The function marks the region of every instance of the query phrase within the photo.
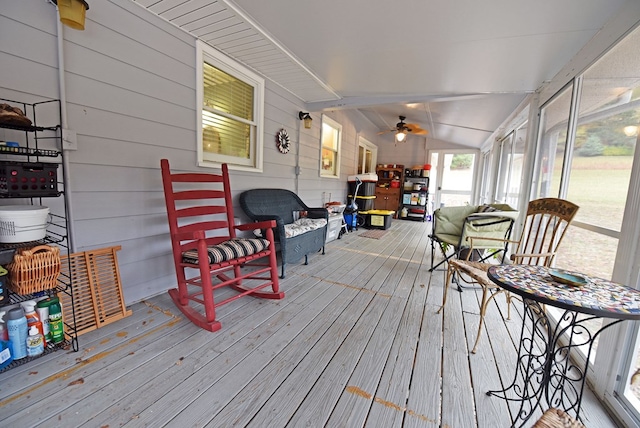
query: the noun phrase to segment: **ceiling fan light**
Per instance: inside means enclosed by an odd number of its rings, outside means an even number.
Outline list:
[[[402,142],[405,140],[406,136],[406,131],[399,131],[395,134],[395,138],[396,142]]]

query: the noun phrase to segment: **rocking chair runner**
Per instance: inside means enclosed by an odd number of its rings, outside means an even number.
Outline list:
[[[285,293],[279,291],[279,287],[273,230],[276,221],[267,221],[242,225],[234,225],[234,217],[227,164],[222,164],[222,174],[198,173],[171,173],[168,159],[161,159],[161,167],[164,191],[178,288],[169,290],[169,294],[176,305],[188,319],[201,328],[211,331],[218,331],[222,325],[216,318],[215,308],[246,295],[252,295],[263,298],[282,299]],[[251,231],[257,228],[266,230],[266,239],[238,239],[235,231]],[[240,293],[218,302],[214,300],[214,290],[229,286]],[[204,315],[189,303],[194,302],[204,305]],[[250,281],[256,286],[249,288],[242,284]],[[268,287],[272,289],[262,291]]]
[[[551,266],[567,228],[577,212],[579,207],[571,202],[555,198],[543,198],[529,202],[523,230],[520,239],[516,241],[506,239],[482,237],[482,240],[493,239],[498,247],[505,243],[516,244],[516,250],[510,256],[511,263]],[[499,294],[505,292],[508,310],[508,319],[510,319],[511,295],[491,281],[486,274],[492,264],[467,260],[449,260],[442,305],[438,311],[439,314],[446,304],[447,294],[452,276],[456,275],[459,281],[463,281],[481,286],[483,292],[480,307],[480,318],[477,336],[471,353],[476,353],[488,304]],[[473,251],[473,236],[468,236],[470,255]]]

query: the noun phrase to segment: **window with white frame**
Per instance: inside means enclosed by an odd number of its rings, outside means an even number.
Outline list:
[[[340,178],[340,149],[342,133],[342,125],[323,114],[322,120],[321,145],[320,168],[320,176],[325,177],[336,178]]]
[[[217,167],[226,162],[230,168],[262,172],[263,154],[262,130],[263,125],[264,79],[243,66],[202,42],[197,41],[197,74],[198,148],[198,166]]]
[[[357,167],[358,174],[370,173],[375,172],[375,167],[377,159],[377,146],[376,146],[364,138],[359,136],[358,164],[358,169]]]

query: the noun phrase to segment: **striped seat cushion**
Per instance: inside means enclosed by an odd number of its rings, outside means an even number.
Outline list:
[[[222,243],[208,247],[208,252],[209,264],[215,264],[255,254],[268,249],[269,245],[269,241],[265,239],[257,238],[255,239],[234,239],[222,242]],[[183,263],[198,264],[198,254],[196,249],[183,252]]]

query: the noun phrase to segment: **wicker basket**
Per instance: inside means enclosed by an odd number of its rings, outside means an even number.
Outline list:
[[[42,245],[27,249],[17,249],[13,261],[6,267],[9,272],[8,279],[8,286],[14,293],[25,295],[51,289],[56,287],[61,267],[59,248],[46,245]]]

